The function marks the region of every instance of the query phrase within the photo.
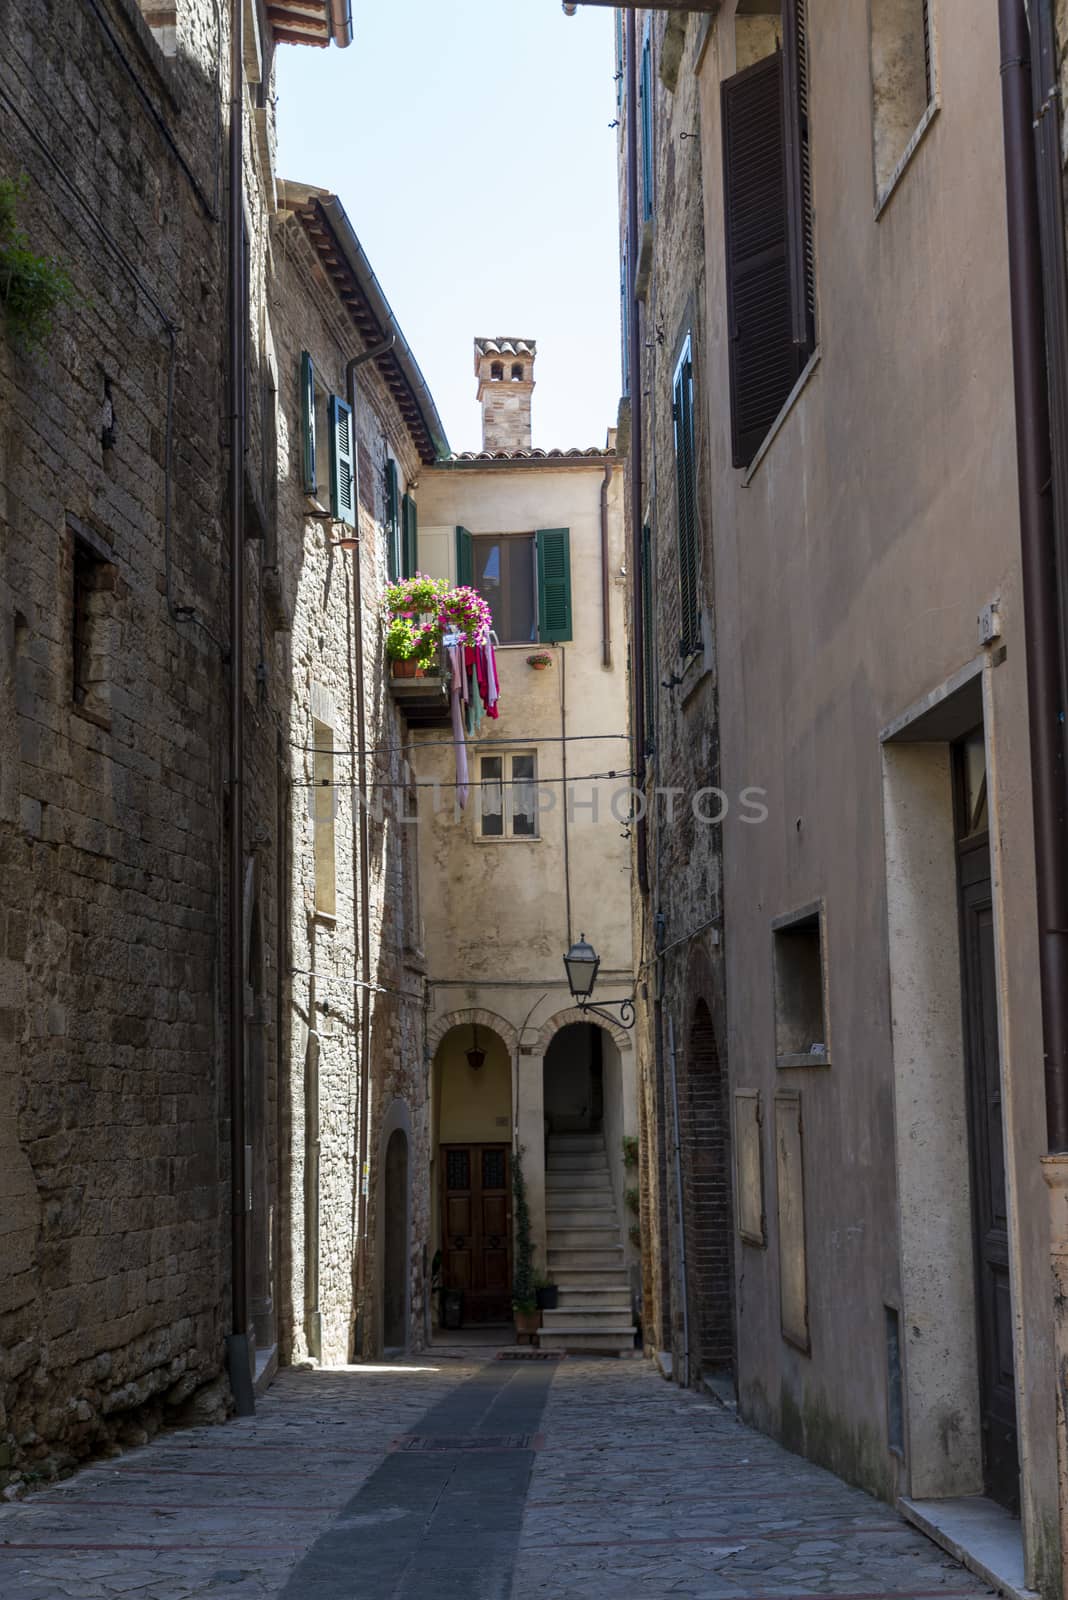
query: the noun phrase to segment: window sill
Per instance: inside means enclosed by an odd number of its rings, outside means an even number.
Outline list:
[[[877,196],[874,211],[874,220],[878,221],[888,206],[917,150],[940,109],[940,102],[936,99],[929,104],[883,190]]]
[[[703,649],[689,656],[683,669],[680,687],[680,703],[683,709],[686,709],[698,690],[713,671],[712,664]]]
[[[819,364],[822,351],[817,347],[804,368],[750,465],[745,471],[742,478],[742,488],[748,487],[752,482],[777,436],[783,427],[797,401]]]
[[[529,845],[542,842],[542,836],[486,836],[479,834],[474,837],[474,842],[479,845],[491,846],[510,845]]]
[[[95,711],[83,705],[73,702],[70,708],[73,714],[103,731],[110,733],[112,729],[112,720],[110,714]]]
[[[799,1069],[821,1069],[830,1067],[832,1063],[829,1055],[817,1055],[807,1052],[796,1053],[776,1056],[776,1067],[779,1071]]]
[[[338,919],[336,913],[326,911],[319,908],[315,908],[313,914],[315,921],[329,927],[336,927]]]

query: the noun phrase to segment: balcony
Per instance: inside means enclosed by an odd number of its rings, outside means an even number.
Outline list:
[[[434,672],[420,673],[411,662],[390,661],[386,664],[389,670],[388,684],[392,695],[411,728],[451,728],[451,717],[449,681],[440,658]]]

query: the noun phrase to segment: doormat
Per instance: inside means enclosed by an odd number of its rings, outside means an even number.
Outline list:
[[[545,1351],[529,1349],[515,1349],[498,1351],[494,1359],[498,1361],[559,1361],[564,1359],[566,1352],[562,1351]]]

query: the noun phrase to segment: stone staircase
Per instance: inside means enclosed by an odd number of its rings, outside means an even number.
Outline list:
[[[624,1249],[603,1134],[552,1134],[548,1140],[546,1167],[547,1268],[559,1291],[557,1310],[545,1310],[538,1344],[542,1350],[626,1354],[634,1352],[635,1329],[632,1322],[630,1281],[624,1262]]]

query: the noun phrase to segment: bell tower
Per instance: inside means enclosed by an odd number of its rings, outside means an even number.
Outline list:
[[[531,401],[534,384],[535,341],[518,338],[475,338],[475,374],[478,380],[478,398],[482,406],[483,426],[483,449],[488,452],[511,452],[531,449]]]

